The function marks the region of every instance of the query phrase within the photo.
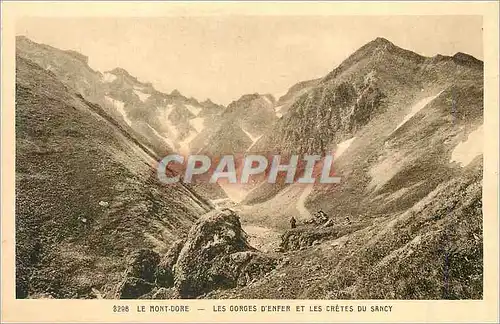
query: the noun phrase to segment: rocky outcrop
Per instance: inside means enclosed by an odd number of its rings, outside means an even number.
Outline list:
[[[160,261],[160,255],[157,253],[149,249],[141,249],[133,252],[128,258],[128,265],[124,275],[124,279],[119,285],[117,293],[121,299],[132,299],[137,298],[151,291],[155,286],[154,282],[155,280],[155,275],[157,267]]]
[[[214,210],[200,218],[196,224],[192,227],[186,239],[177,241],[172,245],[166,255],[162,257],[152,250],[144,249],[136,251],[129,256],[128,266],[123,280],[118,287],[117,294],[121,299],[159,299],[194,298],[214,290],[244,286],[262,277],[277,267],[278,260],[261,252],[249,245],[247,241],[247,235],[241,227],[238,215],[230,209]]]
[[[174,267],[174,286],[182,298],[193,298],[216,289],[232,288],[241,285],[245,285],[271,270],[276,266],[276,259],[261,253],[247,243],[246,233],[242,230],[238,215],[230,209],[220,211],[214,211],[201,218],[193,227],[189,233],[187,240],[181,251]]]
[[[320,243],[325,240],[329,240],[336,239],[365,227],[365,225],[361,224],[334,226],[330,223],[328,227],[311,225],[302,226],[297,228],[286,231],[282,236],[282,241],[280,245],[280,250],[285,251],[300,250]]]
[[[121,284],[119,288],[119,299],[136,299],[145,294],[149,293],[155,286],[153,283],[145,281],[144,279],[131,277],[126,277],[124,281]]]
[[[157,266],[160,261],[160,255],[157,253],[149,249],[141,249],[136,251],[129,256],[128,265],[127,275],[130,277],[134,277],[141,278],[145,280],[150,282],[154,282],[154,277],[155,271]]]
[[[162,259],[158,265],[155,274],[155,281],[158,286],[163,287],[172,287],[174,282],[174,278],[173,267],[177,261],[182,248],[186,240],[177,240],[172,246],[167,253]]]

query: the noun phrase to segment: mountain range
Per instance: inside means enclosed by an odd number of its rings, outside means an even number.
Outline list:
[[[227,106],[185,97],[176,90],[166,95],[120,68],[102,73],[91,69],[85,55],[40,44],[21,36],[17,38],[16,67],[16,285],[18,298],[113,298],[127,268],[127,258],[138,248],[169,256],[168,264],[177,262],[184,275],[176,274],[166,289],[178,289],[174,298],[211,298],[454,299],[482,299],[482,174],[483,62],[463,53],[426,57],[400,47],[381,37],[364,45],[320,79],[300,81],[278,100],[269,94],[245,94]],[[162,186],[155,177],[157,161],[170,152],[219,156],[225,154],[334,154],[334,170],[342,179],[340,184],[285,184],[281,176],[277,184],[270,184],[257,176],[251,184],[237,185],[197,183]],[[238,283],[242,275],[224,287],[197,285],[201,291],[189,290],[190,265],[199,273],[217,275],[221,268],[204,269],[189,259],[200,239],[195,236],[207,230],[200,222],[228,223],[213,221],[221,201],[229,202],[242,224],[227,213],[219,216],[244,230],[234,243],[246,247],[232,252],[251,256],[248,262],[262,265],[249,282]],[[311,226],[307,223],[319,209],[331,219],[330,227]],[[299,221],[299,227],[289,230],[289,219],[293,216]],[[142,284],[155,291],[161,288]]]

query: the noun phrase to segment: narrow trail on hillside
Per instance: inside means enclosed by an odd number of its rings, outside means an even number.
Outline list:
[[[308,209],[305,206],[305,202],[308,196],[309,196],[313,189],[314,184],[308,184],[304,189],[296,203],[296,208],[299,212],[302,218],[307,219],[313,218],[312,217],[312,216]]]

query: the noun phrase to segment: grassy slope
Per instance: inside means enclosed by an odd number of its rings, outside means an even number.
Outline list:
[[[481,158],[477,159],[465,169],[462,176],[442,183],[419,202],[405,212],[380,216],[365,222],[365,227],[346,235],[341,231],[339,236],[332,235],[323,239],[319,245],[287,253],[289,263],[275,271],[262,280],[243,288],[226,291],[220,291],[210,294],[209,298],[253,298],[348,299],[482,299],[483,256],[482,251],[482,171]]]
[[[182,185],[159,186],[154,169],[155,161],[152,155],[120,126],[107,116],[100,108],[87,102],[80,95],[75,95],[50,72],[27,60],[18,57],[16,69],[16,230],[17,297],[23,297],[47,294],[57,298],[91,297],[91,287],[110,294],[124,269],[123,257],[132,250],[142,247],[149,247],[159,250],[166,248],[170,242],[187,231],[194,220],[209,208],[206,203]],[[108,206],[100,206],[99,201],[108,202]]]

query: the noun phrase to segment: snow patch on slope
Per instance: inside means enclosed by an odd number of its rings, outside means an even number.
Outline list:
[[[402,170],[404,166],[412,163],[416,157],[409,152],[396,151],[392,151],[386,148],[381,156],[379,156],[378,163],[369,169],[369,174],[372,178],[367,188],[375,189],[376,190],[380,188]],[[445,90],[441,90],[438,94],[421,99],[411,107],[411,111],[406,115],[401,123],[395,128],[393,132],[398,129],[441,94]]]
[[[261,137],[259,136],[254,136],[243,128],[241,128],[242,130],[252,141],[254,143]]]
[[[174,105],[170,104],[166,105],[168,106],[162,107],[157,107],[157,108],[159,112],[160,120],[161,124],[165,125],[170,132],[173,137],[177,138],[179,134],[176,127],[175,126],[171,121],[169,118],[169,116],[172,112],[174,108]]]
[[[199,107],[197,107],[187,104],[185,105],[184,105],[192,114],[196,116],[200,113],[202,109]]]
[[[154,128],[148,124],[148,127],[152,130],[154,134],[160,138],[167,144],[172,148],[176,147],[175,146],[174,142],[170,139],[161,134]]]
[[[117,76],[111,73],[107,72],[105,72],[102,77],[102,81],[108,83],[110,83],[116,80],[117,78]]]
[[[134,92],[139,98],[142,102],[144,102],[151,96],[150,94],[146,94],[142,92],[137,90],[134,87]]]
[[[402,126],[421,110],[431,102],[443,92],[445,90],[443,90],[437,94],[433,96],[426,97],[419,101],[411,107],[411,111],[406,115],[401,123],[395,128],[393,132],[395,131]]]
[[[49,72],[54,72],[54,74],[56,70],[52,65],[48,64],[46,70],[51,71]]]
[[[336,159],[340,157],[349,147],[353,142],[355,139],[355,137],[354,137],[340,143],[337,145],[337,149],[335,153],[334,159]]]
[[[192,127],[199,133],[200,132],[204,129],[204,118],[200,117],[195,117],[197,118],[190,119],[189,122]]]
[[[261,134],[260,136],[259,136],[255,139],[247,150],[246,150],[247,152],[251,150],[253,147],[258,141],[262,136]]]
[[[181,152],[183,154],[188,154],[190,150],[189,145],[192,140],[196,137],[198,133],[194,131],[192,132],[190,132],[186,138],[184,140],[179,143]]]
[[[375,165],[369,170],[369,174],[372,178],[368,186],[370,188],[380,188],[402,170],[403,166],[411,161],[412,157],[403,153],[395,151],[396,152],[385,151],[383,156],[379,157],[379,162]]]
[[[450,162],[457,162],[461,167],[466,166],[477,156],[483,154],[483,125],[482,125],[469,134],[466,140],[459,143],[454,149],[451,156]]]
[[[283,108],[286,105],[282,105],[275,107],[275,113],[278,118],[281,118],[283,115],[283,113],[281,112]]]
[[[125,110],[124,109],[124,102],[117,100],[114,99],[108,96],[105,96],[105,100],[111,104],[120,114],[123,118],[126,123],[127,123],[130,127],[132,123],[131,121],[128,117]]]
[[[241,127],[242,131],[251,139],[252,143],[248,149],[246,151],[248,152],[257,142],[262,136],[262,134],[258,136],[254,136],[243,128],[244,127]]]
[[[310,213],[305,206],[305,202],[307,198],[311,193],[315,184],[308,184],[304,189],[296,203],[296,208],[299,212],[301,216],[307,219],[312,217]],[[341,156],[349,147],[354,141],[357,137],[354,137],[337,144],[337,151],[335,152],[334,159],[335,160]],[[297,185],[299,184],[294,184]]]
[[[263,96],[263,97],[267,104],[272,105],[273,105],[272,101],[266,96]]]

